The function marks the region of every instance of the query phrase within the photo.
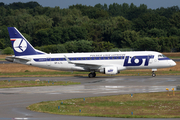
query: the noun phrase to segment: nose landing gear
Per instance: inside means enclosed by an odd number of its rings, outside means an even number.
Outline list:
[[[152,69],[152,77],[155,77],[156,76],[155,71],[157,71],[157,69]]]
[[[92,73],[89,73],[88,77],[91,78],[96,77],[96,73],[94,72],[90,72]]]
[[[152,77],[155,77],[156,76],[155,71],[152,71]]]

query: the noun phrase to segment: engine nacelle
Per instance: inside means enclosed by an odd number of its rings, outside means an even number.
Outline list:
[[[119,72],[117,67],[107,67],[100,69],[99,73],[100,72],[101,73],[113,75],[111,74],[118,74]]]

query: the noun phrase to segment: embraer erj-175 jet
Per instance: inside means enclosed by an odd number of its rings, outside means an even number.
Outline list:
[[[7,61],[29,65],[50,69],[68,71],[86,71],[90,72],[88,76],[91,78],[96,76],[96,72],[98,72],[111,75],[120,73],[120,71],[130,69],[152,69],[152,76],[154,77],[156,76],[155,72],[159,68],[163,68],[175,66],[176,64],[174,61],[168,58],[162,54],[158,52],[148,51],[123,52],[100,52],[78,53],[68,53],[52,54],[48,54],[44,52],[38,50],[34,48],[18,30],[14,27],[8,27],[8,30],[10,38],[14,52],[15,55],[6,58]]]

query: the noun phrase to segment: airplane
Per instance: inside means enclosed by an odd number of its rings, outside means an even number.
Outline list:
[[[69,71],[85,71],[90,72],[87,77],[91,78],[96,77],[96,72],[98,72],[109,75],[114,75],[120,73],[120,71],[124,70],[133,69],[152,69],[152,77],[156,76],[155,72],[159,68],[173,67],[177,64],[172,60],[162,54],[158,52],[152,51],[143,51],[121,52],[98,52],[76,53],[59,53],[53,54],[49,53],[49,54],[39,50],[35,49],[18,30],[14,27],[8,27],[8,30],[10,38],[14,52],[14,56],[6,57],[6,60],[12,62],[17,63],[44,68],[56,70]]]

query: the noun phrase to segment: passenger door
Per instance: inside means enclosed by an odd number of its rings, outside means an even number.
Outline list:
[[[47,57],[46,60],[46,65],[49,66],[51,65],[51,57]]]

